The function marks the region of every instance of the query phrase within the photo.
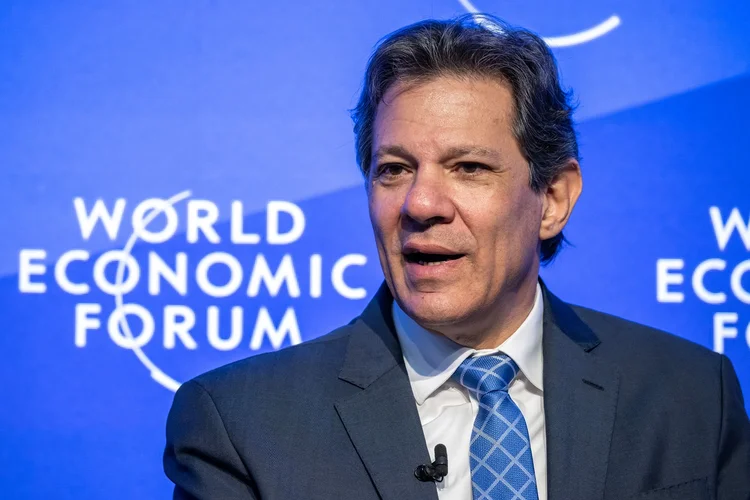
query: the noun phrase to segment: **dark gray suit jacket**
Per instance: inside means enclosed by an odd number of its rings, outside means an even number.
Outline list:
[[[200,376],[179,388],[168,419],[164,469],[175,485],[174,499],[268,499],[437,500],[435,484],[416,481],[412,470],[430,459],[391,317],[392,297],[384,285],[362,315],[347,325],[313,342],[243,360]],[[728,359],[682,339],[608,315],[565,304],[544,288],[544,402],[546,422],[549,500],[621,499],[750,500],[750,427],[737,377]]]

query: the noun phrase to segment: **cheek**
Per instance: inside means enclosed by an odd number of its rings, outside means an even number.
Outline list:
[[[503,232],[508,235],[505,239],[512,254],[507,257],[521,263],[526,264],[536,256],[539,239],[539,232],[541,223],[542,201],[533,191],[529,191],[515,204]]]
[[[369,196],[369,212],[372,225],[379,245],[393,238],[397,235],[396,231],[398,227],[400,210],[400,206],[397,199],[390,193],[375,189]]]
[[[538,240],[541,212],[541,200],[531,191],[514,197],[509,196],[493,200],[486,205],[494,208],[475,214],[475,220],[480,221],[475,224],[474,233],[484,254],[485,258],[494,263],[508,265],[514,262],[526,261],[529,255],[535,253]]]

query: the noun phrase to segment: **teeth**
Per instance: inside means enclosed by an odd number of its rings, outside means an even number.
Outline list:
[[[417,263],[421,265],[435,265],[443,263],[445,261],[436,261],[432,262],[424,261],[418,261]]]

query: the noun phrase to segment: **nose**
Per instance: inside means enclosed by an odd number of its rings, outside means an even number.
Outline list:
[[[402,208],[402,213],[407,221],[411,221],[419,226],[426,227],[442,223],[450,223],[455,215],[455,208],[450,195],[450,187],[442,166],[423,166],[418,169],[408,192]]]

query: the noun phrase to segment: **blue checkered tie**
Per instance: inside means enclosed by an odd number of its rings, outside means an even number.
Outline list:
[[[473,496],[475,500],[483,499],[496,500],[538,500],[534,469],[527,426],[521,411],[508,395],[508,387],[519,371],[517,364],[507,355],[500,353],[493,355],[467,358],[455,372],[454,377],[462,386],[466,387],[479,402],[479,410],[473,426],[470,448],[470,460]]]

